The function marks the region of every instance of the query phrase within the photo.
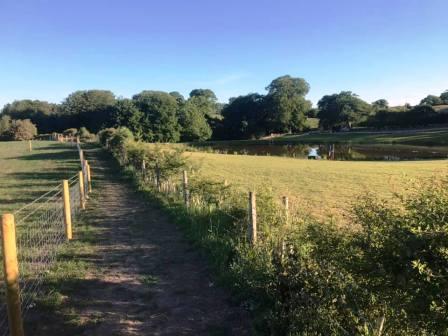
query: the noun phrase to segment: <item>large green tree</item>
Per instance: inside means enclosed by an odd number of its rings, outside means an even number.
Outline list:
[[[275,79],[265,88],[269,91],[265,99],[267,111],[267,119],[270,132],[292,132],[301,131],[305,127],[306,113],[310,110],[312,106],[311,102],[305,99],[306,94],[308,94],[310,88],[308,83],[303,78],[295,78],[287,75]]]
[[[145,132],[142,122],[144,114],[138,109],[134,101],[130,99],[119,99],[116,103],[114,107],[113,120],[114,118],[114,126],[125,127],[129,129],[134,135],[138,139],[142,139]]]
[[[379,99],[373,102],[372,101],[372,106],[376,111],[383,110],[387,110],[389,108],[389,104],[387,100],[385,99]]]
[[[116,102],[115,96],[111,91],[103,90],[88,90],[84,91],[77,91],[69,95],[62,104],[62,112],[67,115],[71,116],[78,123],[72,126],[78,128],[83,126],[90,130],[90,131],[97,132],[102,128],[111,126],[112,122],[112,115],[114,111],[114,106]]]
[[[194,104],[200,109],[203,114],[209,118],[216,118],[220,116],[218,112],[219,106],[217,102],[217,98],[215,94],[212,90],[208,89],[195,89],[190,92],[190,100],[194,101]]]
[[[440,96],[440,98],[443,103],[444,104],[448,104],[448,90],[444,91]]]
[[[142,91],[142,92],[133,96],[133,100],[136,106],[142,113],[142,126],[143,130],[142,139],[146,141],[157,142],[177,142],[180,138],[180,126],[178,120],[178,111],[179,107],[176,98],[168,93],[160,91]]]
[[[181,127],[181,141],[203,141],[208,139],[211,137],[212,131],[210,126],[207,121],[206,117],[201,109],[201,107],[196,104],[198,100],[193,97],[188,100],[181,106],[180,111],[179,119]]]
[[[169,93],[169,94],[175,98],[179,106],[180,106],[185,103],[185,99],[184,96],[177,91],[173,91]]]
[[[421,100],[420,105],[429,105],[433,106],[437,105],[441,105],[443,104],[443,100],[439,97],[434,95],[428,95],[428,96]]]
[[[222,138],[233,139],[246,139],[265,135],[267,131],[266,117],[267,117],[264,101],[264,96],[259,94],[254,93],[235,98],[231,98],[228,104],[222,109],[223,121],[223,131],[221,135]]]
[[[326,95],[319,100],[318,105],[319,110],[318,115],[320,126],[327,129],[340,126],[351,128],[353,124],[359,123],[367,118],[371,112],[371,106],[366,102],[361,99],[355,94],[349,91],[343,91],[338,94]]]

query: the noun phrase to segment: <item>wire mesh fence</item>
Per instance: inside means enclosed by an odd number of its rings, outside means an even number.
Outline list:
[[[22,316],[25,316],[29,308],[32,308],[34,300],[41,287],[42,281],[51,266],[55,261],[57,252],[66,239],[63,211],[62,192],[62,186],[60,183],[55,190],[28,206],[15,212],[18,260],[19,266],[22,312]]]
[[[20,308],[22,319],[26,318],[27,314],[35,305],[36,300],[42,292],[45,278],[56,261],[58,253],[67,241],[67,220],[64,210],[63,183],[60,183],[37,199],[14,212],[16,244],[19,275],[18,282],[20,290]],[[77,147],[81,160],[81,172],[68,179],[68,189],[69,201],[66,207],[70,209],[70,216],[72,220],[76,220],[82,207],[83,192],[88,193],[87,183],[84,183],[84,188],[80,188],[80,178],[84,178],[84,182],[88,180],[87,166],[84,160],[84,155],[78,143]],[[0,281],[0,336],[10,334],[10,328],[8,320],[7,290],[5,281]],[[6,274],[3,258],[5,253],[3,249],[0,265],[1,274]],[[3,241],[2,233],[0,229],[0,237]]]
[[[78,176],[75,176],[68,180],[69,184],[69,189],[70,207],[72,218],[76,218],[78,214],[80,211],[80,206],[81,196],[79,190],[79,181]]]

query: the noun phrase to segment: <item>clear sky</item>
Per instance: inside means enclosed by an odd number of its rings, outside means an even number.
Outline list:
[[[226,102],[229,97],[255,92],[263,93],[271,80],[285,74],[305,78],[312,86],[308,97],[315,103],[324,95],[346,90],[353,91],[369,102],[381,98],[387,98],[391,104],[415,103],[428,94],[439,94],[448,88],[448,0],[255,0],[175,0],[171,1],[127,0],[0,0],[0,106],[12,100],[28,98],[59,102],[71,92],[81,89],[109,89],[119,96],[129,97],[145,89],[178,91],[185,95],[195,88],[209,88],[215,91],[220,101]]]

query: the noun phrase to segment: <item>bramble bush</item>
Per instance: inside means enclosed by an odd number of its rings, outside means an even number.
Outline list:
[[[248,214],[248,194],[236,186],[200,178],[182,153],[182,149],[135,142],[126,129],[108,130],[100,132],[99,139],[132,174],[140,189],[147,191],[169,211],[192,242],[206,252],[220,281],[231,288],[235,297],[253,313],[255,333],[264,335],[448,335],[448,181],[444,180],[421,186],[403,196],[398,194],[395,201],[379,199],[369,196],[359,199],[353,210],[353,221],[360,229],[343,229],[331,223],[325,223],[291,214],[286,218],[284,209],[270,190],[257,190],[258,243],[254,246],[247,240]],[[159,193],[153,184],[149,183],[140,172],[144,159],[148,170],[160,169],[160,179],[180,183],[182,170],[189,170],[190,207],[186,209],[180,194]]]

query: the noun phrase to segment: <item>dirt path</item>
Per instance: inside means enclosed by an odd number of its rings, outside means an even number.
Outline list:
[[[206,263],[184,239],[178,230],[161,211],[144,200],[135,192],[127,182],[116,178],[109,162],[103,160],[99,154],[93,151],[87,154],[93,167],[94,176],[96,183],[92,199],[86,211],[90,224],[95,227],[95,254],[89,261],[90,266],[84,282],[75,297],[70,297],[70,302],[84,327],[81,335],[249,335],[247,314],[241,308],[231,304],[228,295],[221,289],[215,286],[209,276]]]

